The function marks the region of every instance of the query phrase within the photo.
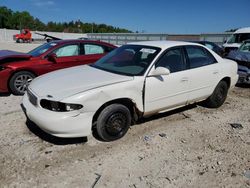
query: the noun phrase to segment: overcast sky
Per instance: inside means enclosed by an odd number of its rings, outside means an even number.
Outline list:
[[[175,33],[179,34],[184,33],[210,33],[223,32],[229,29],[250,26],[250,0],[166,0],[70,0],[13,0],[1,0],[0,6],[6,6],[15,11],[28,11],[33,16],[39,18],[42,22],[54,21],[59,22],[75,20],[79,19],[83,22],[88,22],[103,23],[128,29],[134,31],[143,31],[149,33]]]

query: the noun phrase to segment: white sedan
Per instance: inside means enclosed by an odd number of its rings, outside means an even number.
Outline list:
[[[145,42],[138,42],[122,46],[113,51],[98,61],[94,64],[75,67],[56,71],[39,77],[32,81],[25,94],[22,103],[23,109],[28,119],[32,121],[49,134],[60,137],[81,137],[90,135],[94,130],[105,141],[110,141],[118,139],[124,136],[128,130],[130,126],[140,118],[167,111],[193,103],[202,101],[209,107],[216,108],[221,106],[224,102],[227,96],[228,90],[234,86],[238,80],[237,69],[237,64],[233,61],[222,58],[209,49],[201,45],[192,43],[171,41],[149,41]]]

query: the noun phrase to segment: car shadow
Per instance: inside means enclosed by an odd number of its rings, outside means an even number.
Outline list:
[[[173,110],[166,112],[155,114],[151,116],[143,118],[142,118],[132,126],[142,124],[147,122],[159,119],[170,116],[175,114],[182,113],[188,110],[190,110],[196,108],[198,106],[202,106],[202,103],[195,103],[197,104],[193,104],[186,106]],[[184,115],[185,118],[189,118],[188,117]]]
[[[132,124],[132,126],[135,126],[155,120],[170,116],[175,114],[182,113],[188,110],[190,110],[197,107],[198,106],[202,106],[202,103],[195,103],[197,104],[193,104],[183,107],[177,109],[162,113],[155,114],[148,117],[145,117],[141,118],[137,121]],[[98,141],[105,142],[104,140],[100,138],[98,134],[96,129],[94,128],[92,133],[94,138],[98,140]],[[190,118],[187,115],[183,114],[184,118]]]
[[[45,132],[41,129],[33,122],[27,119],[26,123],[27,127],[30,131],[41,139],[47,142],[57,145],[64,145],[81,144],[86,143],[88,141],[87,137],[71,138],[61,138],[53,136]]]
[[[4,97],[9,96],[12,94],[10,93],[0,93],[0,97]]]
[[[242,83],[240,84],[236,84],[236,87],[243,88],[250,88],[250,84]]]

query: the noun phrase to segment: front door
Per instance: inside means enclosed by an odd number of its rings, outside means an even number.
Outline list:
[[[169,69],[170,73],[169,75],[155,76],[149,76],[146,78],[145,89],[145,113],[148,113],[162,111],[186,104],[188,99],[188,86],[189,76],[186,70],[186,63],[183,49],[181,47],[177,48],[168,49],[164,55],[163,55],[155,65],[155,68],[160,67],[165,67]]]

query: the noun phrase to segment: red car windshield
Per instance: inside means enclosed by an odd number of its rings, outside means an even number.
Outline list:
[[[33,56],[33,57],[37,57],[49,50],[51,48],[57,45],[59,43],[55,42],[49,42],[51,43],[46,43],[34,49],[27,53],[29,54]]]

